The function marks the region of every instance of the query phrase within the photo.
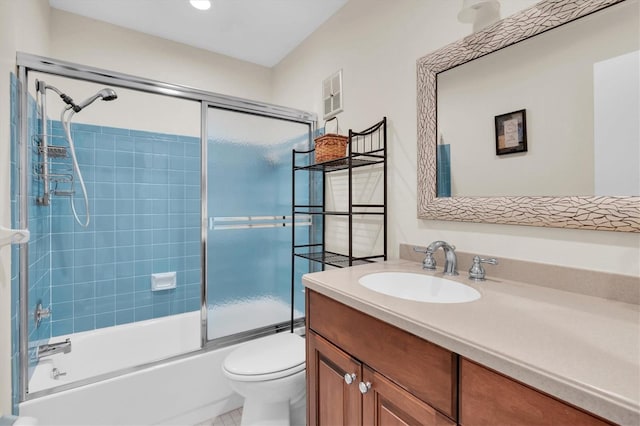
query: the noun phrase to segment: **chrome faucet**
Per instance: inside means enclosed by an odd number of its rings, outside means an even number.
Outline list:
[[[485,270],[481,263],[485,263],[494,265],[498,265],[498,260],[494,258],[487,258],[489,259],[482,258],[476,255],[473,259],[473,263],[469,271],[469,279],[476,281],[485,281]]]
[[[37,356],[38,360],[45,357],[54,355],[60,353],[69,353],[71,350],[71,342],[68,337],[65,341],[61,342],[53,343],[49,344],[45,344],[38,346]]]
[[[453,246],[444,241],[433,241],[425,250],[414,248],[415,251],[425,253],[425,257],[423,261],[423,269],[430,270],[436,270],[436,262],[432,254],[440,248],[444,249],[445,256],[444,275],[448,275],[453,276],[458,275],[457,268],[457,258],[455,252],[455,246]]]

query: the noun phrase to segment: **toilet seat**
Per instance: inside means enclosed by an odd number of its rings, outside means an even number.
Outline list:
[[[298,335],[287,332],[283,332],[271,336],[243,344],[228,355],[223,364],[223,370],[226,376],[232,379],[240,381],[258,381],[273,380],[289,376],[305,370],[305,340]]]

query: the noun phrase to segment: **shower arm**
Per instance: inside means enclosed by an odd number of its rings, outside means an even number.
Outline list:
[[[72,98],[53,86],[49,85],[42,81],[36,81],[37,89],[41,94],[45,94],[46,90],[48,89],[53,91],[60,96],[61,99],[68,105],[75,109],[79,107],[74,103]]]
[[[54,86],[46,84],[45,82],[40,80],[36,80],[36,91],[46,98],[46,91],[47,89],[52,91],[59,95],[63,102],[73,109],[76,113],[93,101],[87,103],[87,101],[83,102],[80,106],[75,103],[72,98],[64,93],[60,90]],[[100,95],[105,89],[99,93]]]

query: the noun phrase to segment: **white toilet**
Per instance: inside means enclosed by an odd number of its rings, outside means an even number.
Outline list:
[[[305,376],[305,338],[293,333],[283,332],[277,334],[242,344],[225,358],[222,369],[225,376],[229,379],[232,389],[245,398],[241,426],[296,426],[305,424],[306,395]]]

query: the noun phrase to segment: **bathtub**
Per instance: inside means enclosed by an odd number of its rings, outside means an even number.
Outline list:
[[[242,406],[242,399],[232,391],[221,371],[221,365],[225,357],[235,346],[208,351],[200,351],[200,311],[193,312],[54,338],[54,342],[71,339],[72,349],[70,353],[43,358],[33,372],[29,384],[29,392],[34,398],[19,404],[20,415],[38,418],[41,425],[147,425],[158,424],[193,425]],[[50,394],[48,389],[96,377],[129,368],[130,372],[96,382]],[[160,362],[147,368],[134,371],[133,366],[165,359],[193,351],[197,351],[190,355]],[[53,367],[66,374],[56,379],[52,377]]]
[[[51,339],[49,343],[65,341],[68,337],[71,341],[72,351],[66,354],[59,354],[41,359],[37,366],[32,370],[29,385],[29,392],[34,393],[50,388],[98,376],[104,374],[198,350],[200,346],[200,311],[192,311],[187,313],[72,334],[59,336]],[[53,368],[64,374],[55,379],[51,378]]]

